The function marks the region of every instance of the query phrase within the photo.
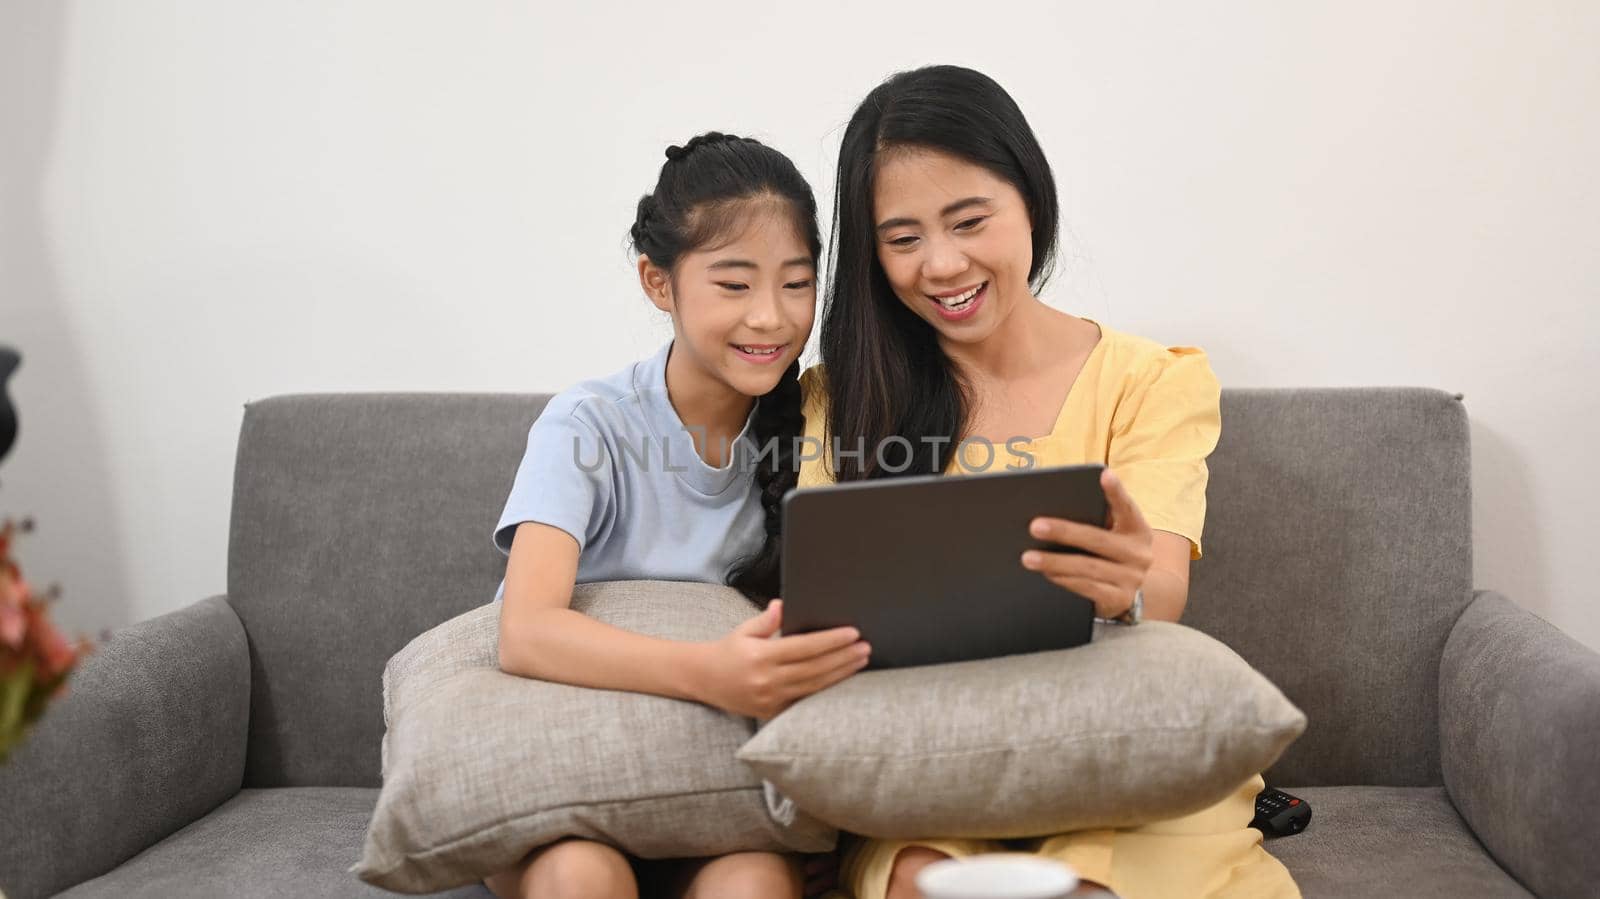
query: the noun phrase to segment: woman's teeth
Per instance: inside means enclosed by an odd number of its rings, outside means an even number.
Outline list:
[[[983,283],[964,293],[950,297],[934,297],[945,309],[954,311],[963,308],[970,303],[988,282]]]

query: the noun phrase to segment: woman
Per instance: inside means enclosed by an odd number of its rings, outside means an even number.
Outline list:
[[[1036,296],[1048,275],[1056,245],[1058,208],[1051,168],[1013,99],[996,82],[973,70],[938,65],[896,75],[866,96],[846,128],[838,168],[833,269],[821,328],[823,366],[805,373],[807,434],[832,450],[802,469],[799,486],[893,476],[1097,462],[1108,466],[1102,480],[1112,511],[1105,529],[1044,517],[1031,522],[1032,535],[1090,551],[1086,554],[1026,552],[1018,563],[1093,602],[1101,618],[1146,617],[1176,622],[1186,604],[1190,561],[1201,558],[1207,467],[1220,431],[1219,388],[1203,350],[1166,346],[1052,309]],[[1257,775],[1218,805],[1189,816],[1136,828],[1053,835],[1008,842],[950,839],[908,841],[850,840],[841,863],[842,880],[861,899],[915,897],[914,875],[933,860],[988,851],[1023,849],[1069,862],[1085,880],[1131,899],[1174,897],[1298,897],[1287,870],[1260,848],[1260,834],[1248,827],[1262,779]],[[914,447],[908,466],[902,450],[876,452],[896,435]]]

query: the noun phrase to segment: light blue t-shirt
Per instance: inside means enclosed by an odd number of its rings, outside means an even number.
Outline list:
[[[586,381],[554,396],[530,428],[526,450],[493,535],[495,546],[508,557],[517,525],[531,521],[554,526],[572,535],[581,547],[576,583],[637,579],[723,583],[733,562],[759,549],[765,537],[764,514],[754,480],[757,459],[752,411],[723,468],[710,467],[695,451],[693,439],[669,401],[665,377],[671,342],[654,355],[603,378]],[[502,599],[506,582],[501,581],[495,599]]]

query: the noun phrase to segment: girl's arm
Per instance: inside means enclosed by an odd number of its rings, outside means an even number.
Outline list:
[[[580,553],[577,541],[562,529],[536,522],[524,522],[517,527],[508,561],[500,625],[499,658],[501,669],[508,673],[583,686],[641,692],[683,699],[698,699],[693,683],[695,644],[649,637],[608,625],[570,608]]]
[[[748,717],[771,718],[794,701],[837,682],[865,666],[870,650],[854,627],[846,627],[770,639],[780,627],[781,601],[774,600],[766,612],[755,615],[717,642],[674,641],[646,636],[608,625],[570,608],[580,551],[576,540],[561,528],[526,521],[517,527],[508,561],[499,640],[499,666],[508,673],[587,687],[647,693],[701,702]]]

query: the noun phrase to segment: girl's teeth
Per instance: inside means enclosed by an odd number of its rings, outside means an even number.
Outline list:
[[[770,355],[777,352],[779,348],[773,348],[764,350],[760,350],[746,346],[740,346],[741,351],[755,355]]]

